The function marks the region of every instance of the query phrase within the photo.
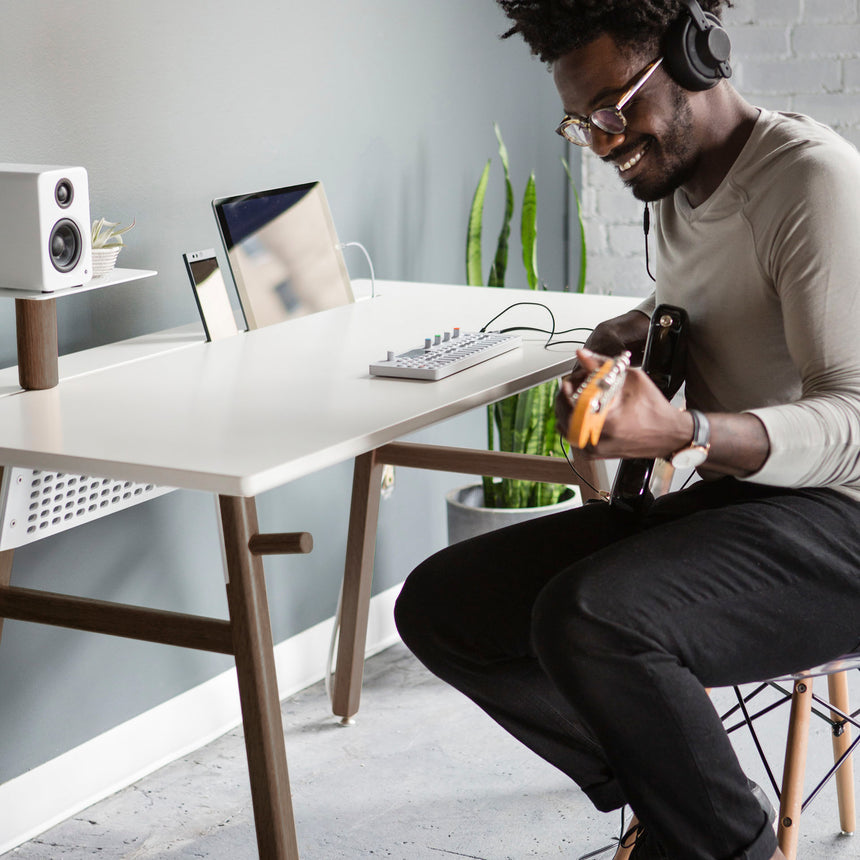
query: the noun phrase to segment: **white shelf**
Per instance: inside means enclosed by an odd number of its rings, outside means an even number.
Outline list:
[[[105,288],[136,280],[155,276],[158,272],[151,270],[144,270],[116,268],[105,275],[91,279],[87,284],[48,292],[40,292],[16,289],[0,288],[0,298],[26,299],[40,301],[77,294],[92,290]]]

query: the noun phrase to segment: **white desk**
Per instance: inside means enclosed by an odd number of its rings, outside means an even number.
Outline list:
[[[636,301],[628,298],[381,282],[374,299],[212,343],[196,345],[65,379],[55,388],[0,397],[0,463],[196,489],[218,494],[227,567],[229,620],[210,619],[42,593],[10,586],[11,550],[0,562],[0,617],[16,618],[233,654],[236,660],[260,856],[269,859],[298,857],[273,661],[271,634],[261,554],[309,551],[308,535],[258,535],[254,495],[346,459],[356,458],[345,575],[341,640],[335,684],[335,713],[347,718],[358,708],[382,464],[570,481],[570,471],[563,461],[395,443],[401,435],[559,376],[570,366],[573,345],[544,350],[544,337],[527,335],[523,348],[446,379],[428,383],[370,377],[367,365],[390,349],[398,353],[422,343],[424,337],[452,328],[477,329],[513,301],[543,301],[554,310],[558,327],[589,326],[629,309]],[[547,325],[549,316],[538,308],[517,308],[496,325]]]

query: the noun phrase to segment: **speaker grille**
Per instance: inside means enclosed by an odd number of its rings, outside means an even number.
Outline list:
[[[14,468],[4,469],[0,510],[0,551],[21,546],[170,492],[172,488],[159,487],[154,485],[41,470]]]

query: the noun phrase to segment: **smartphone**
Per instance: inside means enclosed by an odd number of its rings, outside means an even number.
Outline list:
[[[201,251],[184,253],[183,258],[208,342],[235,335],[239,331],[226,286],[213,248]]]

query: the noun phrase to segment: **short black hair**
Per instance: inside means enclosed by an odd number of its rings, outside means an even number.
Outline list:
[[[613,37],[620,47],[636,50],[652,46],[658,43],[668,27],[687,7],[679,0],[496,0],[514,24],[502,37],[521,34],[533,53],[545,62],[552,63],[568,52],[588,44],[605,33]],[[703,10],[720,17],[723,7],[732,5],[731,0],[698,0]]]

